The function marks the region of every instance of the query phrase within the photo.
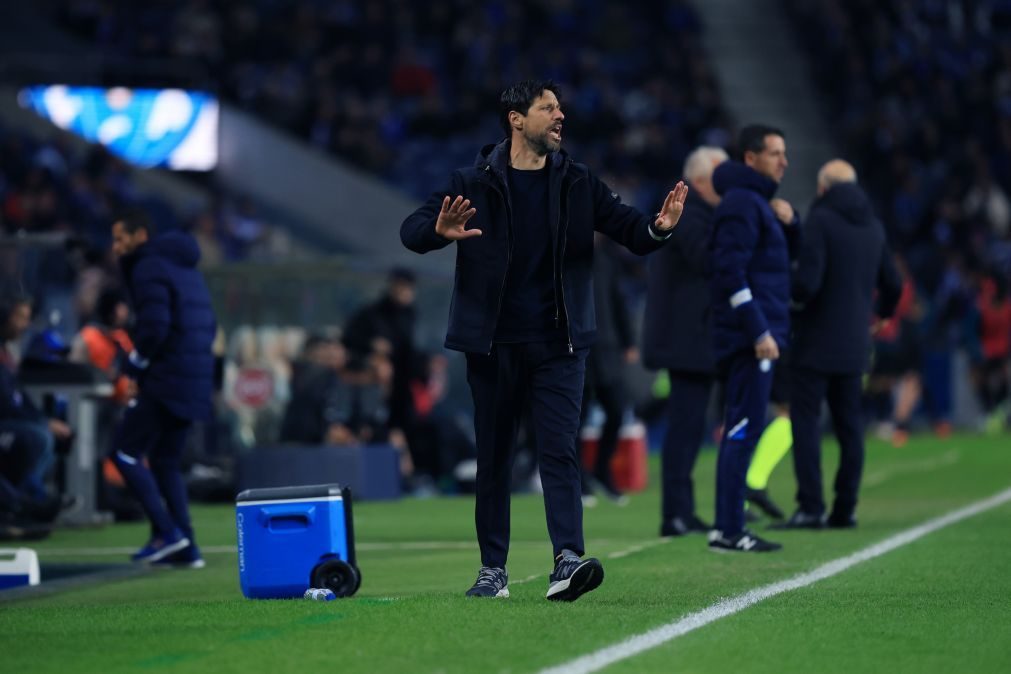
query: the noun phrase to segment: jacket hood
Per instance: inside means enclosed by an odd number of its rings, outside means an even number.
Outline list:
[[[870,202],[861,188],[855,183],[840,183],[833,186],[815,202],[814,207],[826,207],[835,212],[851,224],[863,226],[875,220]]]
[[[717,193],[723,196],[730,190],[736,188],[744,189],[756,192],[766,200],[772,199],[778,187],[776,182],[742,163],[735,161],[726,161],[717,166],[713,174],[713,184]]]
[[[475,167],[482,170],[489,166],[504,176],[509,165],[509,160],[511,145],[511,139],[504,139],[496,144],[488,144],[482,147],[475,160]],[[564,149],[552,153],[548,158],[553,168],[561,167],[570,157]]]
[[[174,231],[158,235],[151,240],[141,249],[144,255],[154,255],[165,258],[180,266],[192,268],[196,266],[200,258],[199,246],[194,238],[188,234],[183,232]]]

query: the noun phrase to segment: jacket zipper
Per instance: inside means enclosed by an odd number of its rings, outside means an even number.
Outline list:
[[[568,310],[565,302],[564,283],[564,254],[567,241],[568,217],[568,210],[562,233],[562,240],[559,259],[559,284],[561,291],[562,309],[565,313],[566,319],[566,329],[568,345],[568,351],[570,355],[574,353],[571,332],[571,323],[568,319]],[[567,205],[573,186],[582,179],[577,177],[569,186],[566,196],[565,202]]]
[[[511,261],[513,242],[512,223],[511,204],[502,191],[490,179],[492,169],[490,165],[486,165],[484,170],[489,176],[489,186],[497,192],[502,199],[506,206],[507,214],[507,235],[508,239],[507,254],[507,268],[500,289],[496,314],[496,323],[495,327],[497,330],[497,324],[500,317],[501,307],[508,275],[508,271]],[[486,355],[491,355],[494,337],[494,329],[487,353]]]

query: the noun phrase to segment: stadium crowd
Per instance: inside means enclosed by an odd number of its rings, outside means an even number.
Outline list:
[[[642,2],[630,5],[593,0],[578,2],[567,0],[472,3],[456,0],[416,3],[405,0],[385,0],[369,3],[251,0],[224,3],[199,0],[167,4],[140,4],[123,1],[65,0],[54,4],[60,25],[101,46],[108,53],[133,59],[166,58],[203,63],[208,79],[201,83],[253,113],[301,136],[312,144],[383,177],[420,198],[451,169],[472,163],[475,148],[499,136],[494,111],[501,83],[535,74],[567,84],[567,145],[584,160],[619,177],[625,200],[646,205],[671,180],[673,171],[697,142],[726,146],[731,126],[716,81],[699,43],[700,17],[685,0]]]

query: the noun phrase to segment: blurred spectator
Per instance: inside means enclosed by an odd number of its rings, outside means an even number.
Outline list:
[[[55,459],[55,444],[57,440],[69,440],[74,433],[67,424],[57,419],[49,419],[34,405],[29,397],[19,386],[16,377],[17,363],[8,345],[21,339],[30,326],[31,316],[31,301],[24,296],[4,295],[0,300],[0,479],[4,480],[0,488],[0,507],[8,512],[23,513],[31,519],[53,520],[59,510],[59,499],[52,496],[47,486],[50,471]]]
[[[973,373],[979,398],[985,417],[985,427],[987,431],[998,432],[1005,427],[1008,411],[1005,407],[1009,389],[1009,359],[1011,355],[1011,301],[1008,297],[1007,283],[1002,276],[991,272],[983,278],[970,319],[972,327],[970,338],[970,352],[973,358]]]
[[[280,438],[282,442],[305,444],[328,444],[339,445],[354,444],[356,439],[349,427],[352,414],[351,391],[341,378],[347,363],[346,349],[338,340],[317,336],[310,336],[306,341],[301,356],[292,366],[291,396],[283,418]]]
[[[133,349],[133,344],[127,331],[130,320],[130,307],[124,294],[116,289],[106,289],[98,298],[93,318],[83,327],[74,340],[70,354],[70,361],[90,364],[103,372],[114,386],[113,398],[119,405],[124,405],[136,395],[136,383],[123,374],[124,363]]]
[[[922,358],[922,348],[918,333],[918,325],[923,309],[918,300],[914,281],[903,258],[896,254],[895,261],[903,280],[902,291],[893,315],[877,329],[874,338],[874,357],[867,388],[873,407],[873,414],[879,422],[878,433],[881,437],[890,439],[896,447],[904,446],[908,440],[910,423],[922,396],[922,380],[920,369]]]
[[[388,354],[392,368],[392,378],[389,388],[389,424],[395,428],[407,429],[411,422],[411,402],[410,381],[415,360],[414,327],[416,318],[414,309],[416,276],[409,269],[395,268],[390,273],[386,290],[380,299],[359,309],[348,321],[342,339],[356,360],[368,360],[374,353]]]

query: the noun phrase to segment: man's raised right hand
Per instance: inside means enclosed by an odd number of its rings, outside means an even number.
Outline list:
[[[481,229],[465,229],[466,224],[476,212],[476,208],[470,208],[470,200],[458,196],[450,203],[450,196],[445,196],[435,227],[437,234],[449,240],[460,240],[482,235]]]

